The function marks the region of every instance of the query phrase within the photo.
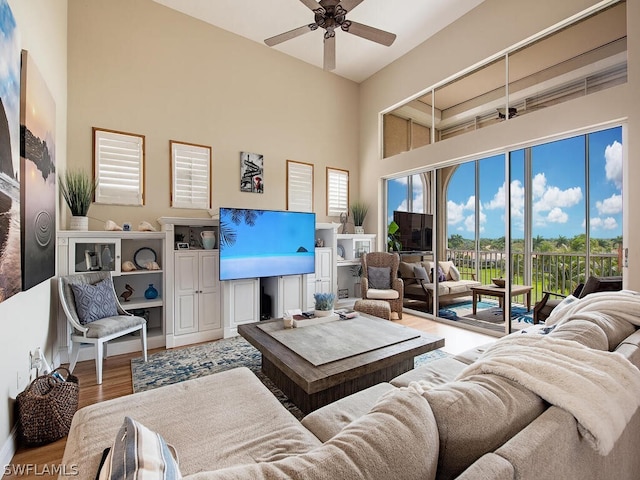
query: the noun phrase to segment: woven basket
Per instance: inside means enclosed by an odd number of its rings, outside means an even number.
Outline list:
[[[67,368],[61,367],[56,369],[50,374],[39,376],[22,392],[16,397],[19,432],[23,443],[27,445],[40,445],[60,439],[68,434],[73,416],[78,408],[79,387],[77,377],[73,376]],[[67,380],[63,382],[54,377],[53,373],[63,371],[67,373],[61,376]]]

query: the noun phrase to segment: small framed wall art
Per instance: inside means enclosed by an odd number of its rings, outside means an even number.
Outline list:
[[[241,169],[240,190],[243,192],[264,193],[264,159],[262,154],[259,154],[247,152],[241,152],[240,156],[241,164]]]

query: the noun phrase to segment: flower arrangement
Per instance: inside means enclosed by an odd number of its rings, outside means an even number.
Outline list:
[[[330,293],[314,293],[315,305],[315,309],[322,311],[330,311],[333,309],[335,297],[335,294],[330,292]]]

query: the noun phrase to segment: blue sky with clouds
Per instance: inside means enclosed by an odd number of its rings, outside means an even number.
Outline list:
[[[585,232],[585,206],[587,189],[585,182],[585,156],[588,148],[590,167],[590,214],[591,236],[595,238],[611,238],[622,235],[622,129],[618,127],[532,147],[533,237],[554,238],[562,236],[570,238]],[[499,155],[479,161],[480,191],[480,237],[485,238],[496,238],[504,236],[505,185],[504,170],[504,156]],[[459,234],[466,238],[474,238],[475,224],[474,162],[469,162],[458,167],[449,184],[447,200],[448,222],[448,235]],[[512,203],[511,214],[514,238],[521,238],[524,231],[524,149],[511,153],[512,168],[511,193]],[[406,178],[391,181],[389,185],[389,212],[396,210],[406,210]],[[414,197],[414,204],[422,206],[421,193]]]

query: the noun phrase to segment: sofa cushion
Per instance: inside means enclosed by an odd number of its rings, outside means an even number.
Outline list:
[[[595,323],[584,320],[575,319],[577,320],[571,320],[558,326],[551,331],[548,335],[557,338],[575,341],[590,348],[600,350],[608,350],[608,340],[606,335],[602,328]]]
[[[403,279],[405,287],[408,285],[416,283],[414,272],[414,266],[417,264],[413,263],[405,262],[401,261],[399,264],[399,276]]]
[[[458,281],[462,278],[461,277],[460,273],[456,266],[452,264],[449,269],[449,275],[452,281]]]
[[[467,365],[469,365],[477,360],[481,355],[485,353],[488,348],[496,342],[494,341],[487,343],[482,345],[465,351],[453,357],[457,360]]]
[[[77,465],[80,478],[93,478],[100,462],[102,451],[111,444],[126,414],[161,435],[179,454],[179,466],[183,475],[245,463],[276,460],[287,455],[303,453],[321,445],[320,441],[286,410],[276,398],[249,369],[243,367],[94,404],[78,410],[73,418],[63,458],[63,465]]]
[[[531,422],[547,408],[547,404],[538,396],[514,382],[491,374],[472,376],[463,381],[457,381],[426,390],[423,395],[428,400],[434,414],[440,435],[440,445],[438,479],[451,479],[457,476],[485,453],[493,451]]]
[[[640,330],[636,330],[635,332],[626,338],[616,347],[615,351],[623,355],[637,367],[640,368]]]
[[[370,288],[379,289],[389,289],[391,286],[390,267],[376,267],[369,266],[367,269],[367,274]]]
[[[395,389],[390,383],[383,382],[345,397],[327,405],[305,416],[302,421],[302,425],[313,433],[323,443],[329,440],[336,435],[345,427],[355,420],[368,413],[378,401],[382,395]]]
[[[451,357],[445,357],[430,362],[425,365],[412,369],[405,373],[398,376],[391,380],[391,384],[397,387],[407,387],[411,382],[420,381],[422,386],[427,385],[431,387],[445,384],[454,380],[457,376],[467,365]]]
[[[244,465],[226,469],[199,473],[185,478],[191,480],[223,480],[272,479],[318,480],[359,479],[394,480],[400,477],[405,480],[422,480],[435,478],[438,455],[438,429],[429,405],[421,395],[411,388],[393,390],[382,396],[370,412],[354,421],[323,445],[301,455],[291,455],[279,461]]]
[[[414,277],[418,280],[423,280],[428,283],[430,283],[430,280],[426,270],[422,265],[414,265],[413,269]]]
[[[369,288],[366,293],[367,299],[371,299],[390,300],[399,298],[399,293],[397,290],[387,289],[383,289]]]
[[[445,277],[444,281],[445,280],[450,280],[455,281],[459,280],[459,271],[458,274],[458,279],[454,278],[454,274],[452,274],[451,269],[455,269],[454,263],[451,261],[440,261],[439,264],[439,272],[441,271]]]

